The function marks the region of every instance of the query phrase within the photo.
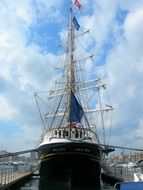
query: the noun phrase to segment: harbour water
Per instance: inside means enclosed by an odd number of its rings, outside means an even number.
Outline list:
[[[112,190],[114,189],[113,186],[110,185],[106,183],[102,183],[101,181],[101,187],[95,188],[97,187],[93,188],[73,188],[66,186],[60,185],[62,184],[57,184],[49,182],[49,184],[42,184],[40,180],[41,179],[36,178],[32,178],[32,179],[26,182],[21,185],[19,185],[16,187],[14,187],[14,190]]]

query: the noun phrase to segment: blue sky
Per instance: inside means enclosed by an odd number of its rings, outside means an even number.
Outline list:
[[[60,51],[57,46],[64,38],[67,25],[67,16],[69,0],[54,0],[50,1],[46,0],[15,0],[11,1],[5,0],[1,0],[0,3],[0,146],[9,151],[14,151],[23,149],[32,148],[38,143],[42,128],[42,124],[39,117],[34,98],[34,92],[36,91],[49,89],[53,79],[53,74]],[[108,91],[110,95],[110,100],[116,108],[114,115],[111,137],[111,144],[123,145],[131,144],[137,147],[142,147],[143,135],[143,55],[142,51],[143,47],[143,0],[136,1],[132,0],[79,0],[83,7],[82,11],[78,11],[74,6],[74,13],[81,26],[79,33],[90,28],[90,34],[81,41],[95,54],[94,61],[90,68],[91,76],[100,75],[108,86]]]

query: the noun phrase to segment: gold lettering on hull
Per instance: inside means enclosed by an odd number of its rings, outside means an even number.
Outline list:
[[[72,151],[81,152],[90,153],[91,151],[91,149],[87,148],[76,148],[72,150],[69,149],[69,150],[63,147],[59,147],[61,148],[54,148],[53,147],[52,152],[61,152],[70,151],[68,152]]]
[[[52,151],[55,152],[62,152],[66,150],[64,147],[59,147],[61,148],[53,148]]]
[[[91,150],[87,148],[76,148],[75,151],[80,152],[84,152],[88,153],[92,151]]]

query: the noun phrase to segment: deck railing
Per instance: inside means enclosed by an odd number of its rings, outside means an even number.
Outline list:
[[[88,140],[98,142],[98,138],[96,133],[89,129],[84,128],[80,128],[76,127],[76,128],[65,127],[63,128],[58,128],[60,129],[55,128],[48,131],[42,136],[41,141],[42,142],[44,140],[55,138],[62,138],[60,139],[64,138],[69,139],[82,140],[80,139],[84,140]]]

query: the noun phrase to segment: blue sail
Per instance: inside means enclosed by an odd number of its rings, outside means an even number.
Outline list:
[[[77,100],[73,92],[71,94],[71,104],[69,116],[69,121],[70,123],[74,121],[77,122],[79,122],[80,123],[83,116],[84,112],[81,106]]]

